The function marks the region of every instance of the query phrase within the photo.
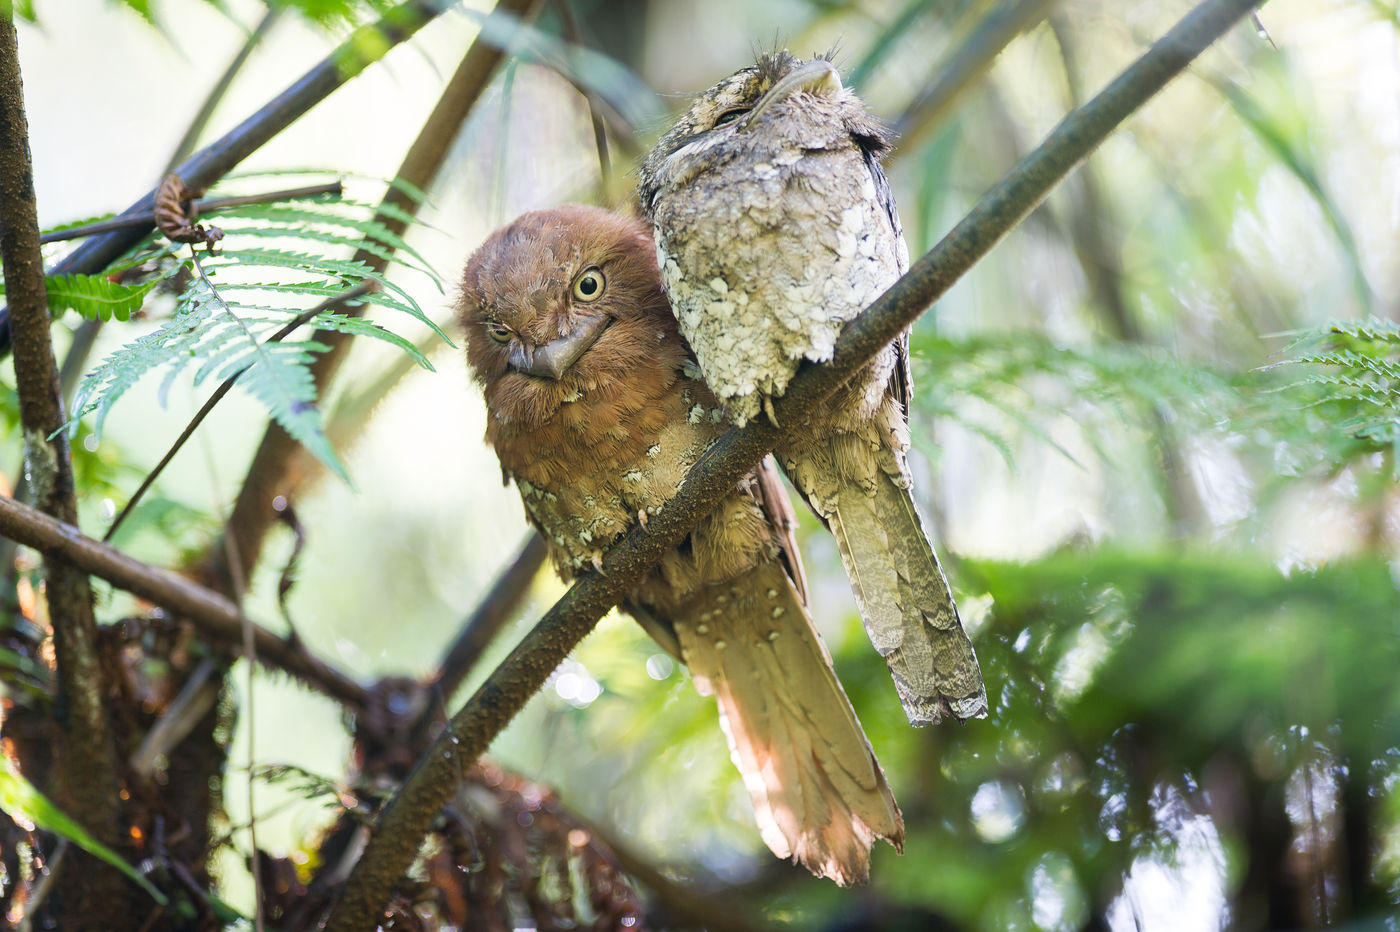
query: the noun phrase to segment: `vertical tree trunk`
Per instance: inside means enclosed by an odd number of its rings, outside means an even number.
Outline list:
[[[0,252],[10,308],[15,370],[29,481],[36,507],[65,522],[77,521],[73,479],[66,435],[57,430],[65,421],[56,366],[49,337],[50,321],[42,262],[15,27],[9,15],[0,19]],[[117,769],[103,702],[91,592],[87,576],[62,560],[45,558],[45,591],[53,634],[58,680],[56,715],[59,730],[51,789],[60,805],[109,847],[119,844]],[[71,851],[47,905],[62,914],[65,927],[123,928],[131,888],[117,871],[79,851]]]

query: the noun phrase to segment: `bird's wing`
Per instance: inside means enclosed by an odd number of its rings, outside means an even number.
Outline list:
[[[878,161],[880,150],[863,144],[857,139],[864,163],[874,184],[877,199],[898,243],[903,244],[902,226],[889,182]],[[901,404],[907,424],[911,404],[912,384],[909,357],[909,332],[907,328],[895,342],[896,352],[896,363],[888,390]],[[909,263],[907,254],[901,244],[896,264],[899,274],[903,275],[908,269]]]

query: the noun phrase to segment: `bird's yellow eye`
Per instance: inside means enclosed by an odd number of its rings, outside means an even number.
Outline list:
[[[573,297],[578,301],[587,303],[598,300],[604,292],[606,287],[606,279],[600,269],[591,266],[578,276],[573,283],[572,290]]]
[[[714,124],[716,128],[733,122],[745,114],[749,113],[752,108],[744,107],[737,107],[722,112],[716,119]]]
[[[511,341],[513,334],[509,328],[497,322],[486,322],[485,327],[487,334],[492,341],[502,345],[507,344]]]

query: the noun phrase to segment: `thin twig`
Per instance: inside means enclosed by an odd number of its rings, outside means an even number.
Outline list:
[[[603,614],[633,587],[642,574],[683,539],[690,530],[782,437],[769,420],[760,420],[727,432],[692,469],[677,494],[645,528],[636,528],[605,555],[601,572],[578,580],[453,718],[387,806],[326,925],[327,932],[350,932],[373,927],[394,887],[408,869],[430,825],[455,791],[457,775],[481,754]],[[803,368],[774,406],[778,423],[800,427],[812,410],[926,310],[1040,202],[1058,182],[1111,133],[1115,127],[1162,88],[1208,46],[1254,8],[1256,0],[1205,0],[1094,99],[1068,116],[941,241],[840,335],[831,363]]]
[[[1126,297],[1119,254],[1104,231],[1114,220],[1093,166],[1087,166],[1070,186],[1068,234],[1088,286],[1091,306],[1099,310],[1109,331],[1120,343],[1150,344]],[[1172,536],[1186,539],[1205,524],[1205,509],[1191,476],[1189,454],[1182,448],[1173,426],[1174,418],[1165,401],[1156,401],[1149,405],[1164,484],[1162,496]],[[1078,49],[1074,34],[1060,15],[1053,15],[1048,22],[1060,50],[1072,106],[1082,102]]]
[[[269,192],[260,194],[196,200],[193,204],[193,212],[201,217],[224,210],[244,206],[277,202],[287,200],[312,198],[328,194],[339,196],[343,193],[343,184],[339,181]],[[148,215],[122,215],[110,219],[54,231],[41,235],[41,244],[75,239],[110,232],[138,228],[146,228],[153,225],[154,212]]]
[[[5,496],[0,496],[0,534],[47,554],[59,555],[81,570],[163,608],[176,617],[187,619],[206,637],[234,648],[242,643],[245,617],[230,599],[168,569],[150,566],[83,534],[77,528]],[[367,691],[357,681],[313,655],[304,645],[291,643],[265,627],[253,623],[252,628],[258,658],[356,711],[364,705]]]
[[[594,136],[594,140],[600,172],[599,203],[606,203],[612,174],[612,168],[605,121],[600,110],[601,102],[592,90],[578,82],[571,82],[575,88],[584,98],[587,105]],[[581,31],[570,0],[556,0],[555,5],[563,23],[565,39],[572,45],[581,46]],[[630,141],[633,149],[638,148],[635,134]]]
[[[1044,18],[1054,0],[1019,0],[1011,5],[998,4],[992,12],[982,17],[966,40],[960,44],[952,58],[944,63],[937,78],[904,112],[894,123],[894,133],[901,147],[894,153],[896,158],[901,151],[912,152],[926,135],[940,124],[962,92],[990,69],[998,55],[1018,36]]]
[[[207,656],[199,663],[186,680],[180,692],[146,733],[137,749],[131,755],[128,762],[131,769],[137,776],[148,777],[154,774],[157,760],[169,754],[198,723],[218,699],[222,680],[213,677],[217,669],[215,662]]]
[[[251,368],[250,364],[225,380],[212,394],[187,425],[161,459],[146,476],[103,536],[103,542],[110,542],[125,519],[140,501],[165,468],[222,398],[231,390],[238,379]],[[270,337],[266,342],[278,342],[319,315],[334,307],[354,300],[367,294],[377,286],[373,281],[362,283],[303,312]]]
[[[495,636],[513,616],[523,601],[530,585],[545,560],[547,549],[542,536],[532,532],[512,564],[504,570],[467,621],[444,656],[438,671],[430,685],[440,691],[444,702],[461,686]]]

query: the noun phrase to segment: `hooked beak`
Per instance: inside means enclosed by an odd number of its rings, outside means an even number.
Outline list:
[[[832,96],[843,88],[838,70],[829,61],[814,58],[796,67],[781,78],[762,96],[749,113],[743,116],[738,128],[739,132],[748,131],[770,107],[797,92],[803,90]]]
[[[538,346],[528,347],[517,341],[511,346],[508,357],[508,364],[511,369],[528,375],[558,380],[598,339],[611,321],[607,315],[595,314],[577,318],[570,334]]]

